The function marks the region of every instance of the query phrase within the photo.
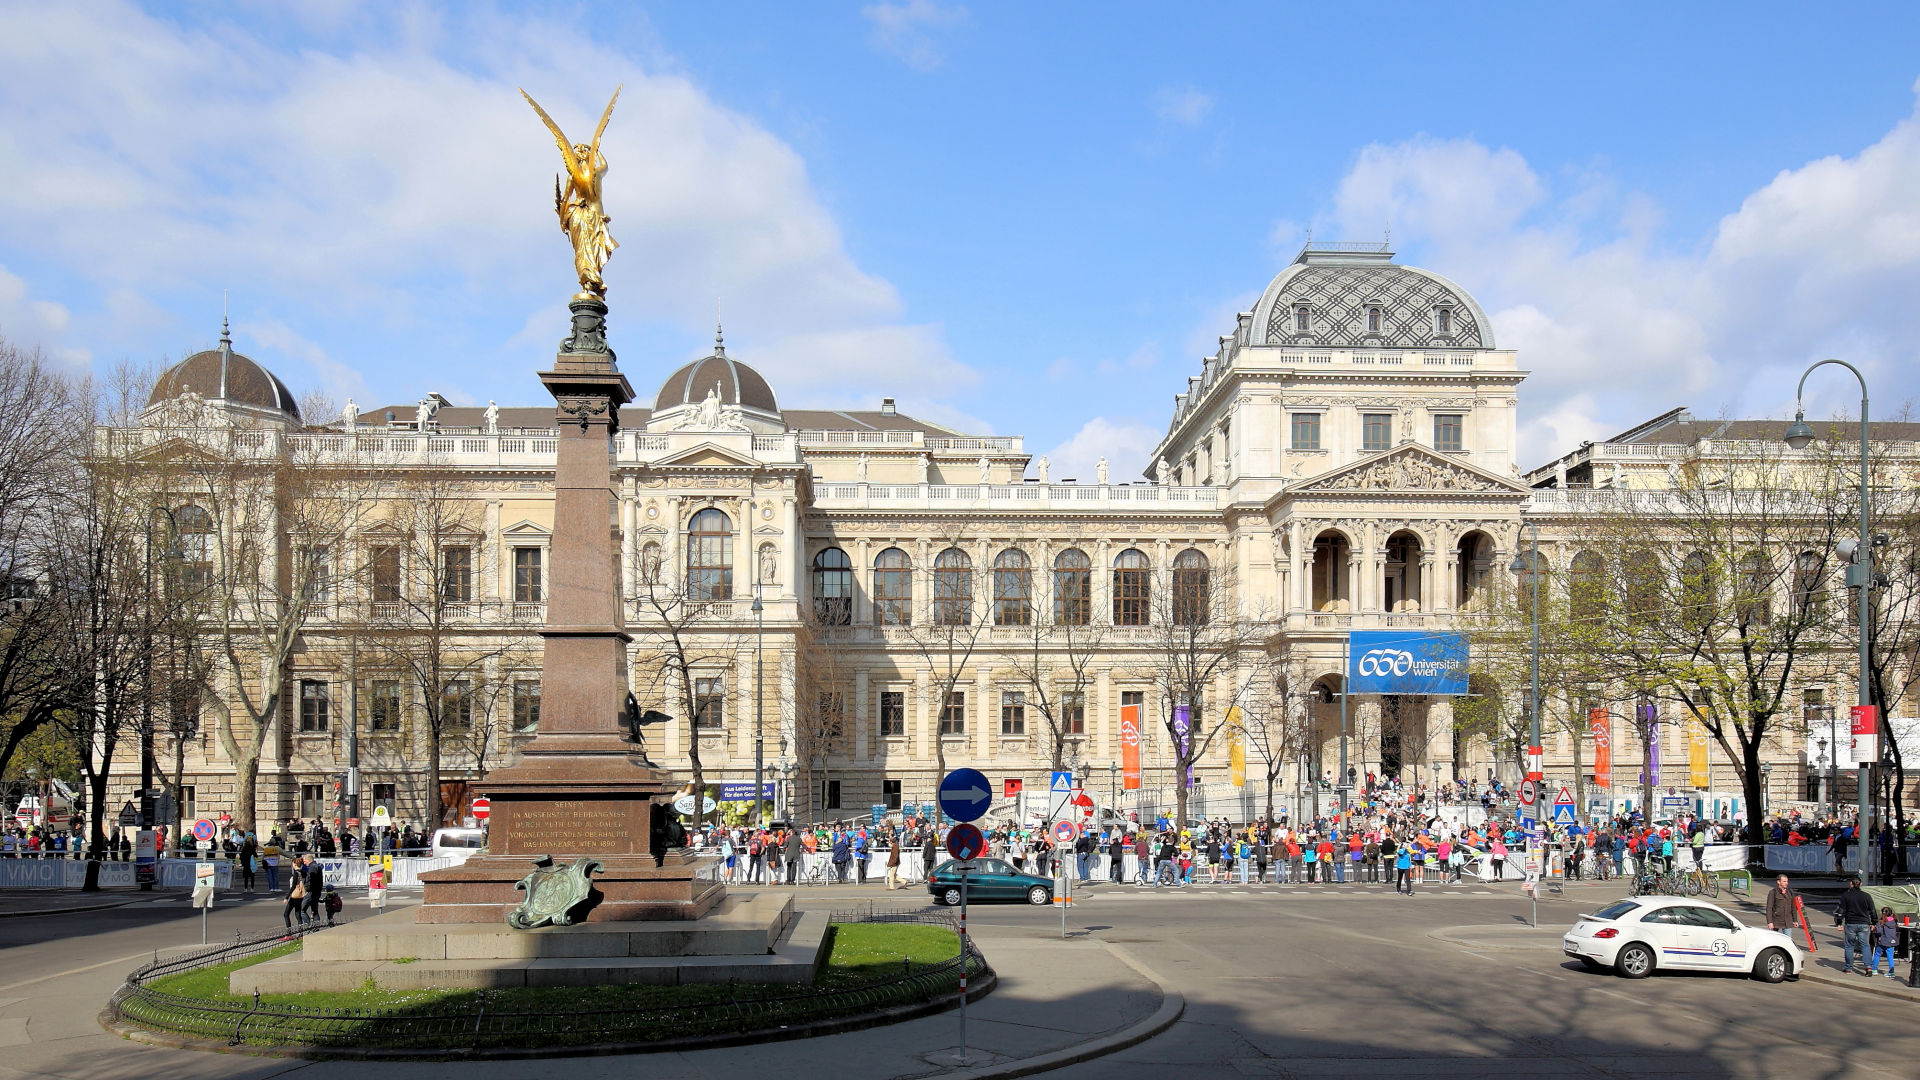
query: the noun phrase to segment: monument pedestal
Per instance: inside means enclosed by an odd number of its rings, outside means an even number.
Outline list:
[[[566,914],[569,920],[595,923],[701,919],[726,894],[709,860],[667,847],[664,827],[672,783],[620,733],[627,698],[625,602],[619,587],[618,502],[611,478],[609,439],[618,432],[618,409],[634,396],[605,342],[605,303],[588,295],[571,301],[573,331],[541,381],[556,400],[557,439],[554,510],[542,678],[542,711],[538,733],[513,764],[489,774],[478,786],[492,800],[487,850],[462,865],[420,875],[425,891],[418,923],[501,923],[527,896],[515,887],[544,856],[563,866],[585,857],[599,861],[588,900]]]

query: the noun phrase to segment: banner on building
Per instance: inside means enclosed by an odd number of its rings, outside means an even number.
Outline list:
[[[1120,731],[1122,774],[1122,785],[1125,790],[1137,790],[1141,788],[1140,705],[1127,703],[1120,708]]]
[[[1696,717],[1689,719],[1687,731],[1689,763],[1689,784],[1696,789],[1705,789],[1711,786],[1711,775],[1709,761],[1709,736],[1703,722]]]
[[[1354,694],[1467,695],[1469,644],[1464,633],[1414,631],[1354,631],[1349,634],[1349,681]]]
[[[1191,707],[1186,704],[1174,705],[1173,722],[1176,751],[1179,757],[1187,760],[1185,783],[1190,790],[1194,784],[1194,771],[1191,759],[1192,753],[1192,728]]]
[[[1244,788],[1246,781],[1246,768],[1245,751],[1241,726],[1242,714],[1239,706],[1229,708],[1227,715],[1228,729],[1228,751],[1230,771],[1230,783],[1237,788]]]
[[[1594,786],[1598,788],[1611,789],[1611,715],[1608,709],[1601,707],[1589,710],[1589,726],[1593,744],[1593,758]]]

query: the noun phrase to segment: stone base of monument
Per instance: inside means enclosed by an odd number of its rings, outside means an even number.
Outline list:
[[[229,978],[231,994],[356,991],[371,983],[383,990],[573,986],[617,984],[674,985],[704,983],[810,984],[827,953],[827,915],[823,912],[796,913],[790,896],[761,893],[728,897],[699,921],[591,922],[519,932],[497,920],[486,924],[436,924],[416,922],[414,910],[405,909],[350,923],[307,937],[298,955],[238,969]]]
[[[716,861],[679,850],[669,853],[658,868],[649,854],[595,855],[602,867],[591,876],[592,900],[575,917],[587,922],[616,922],[700,919],[724,899],[725,887],[716,877]],[[421,874],[424,896],[417,920],[424,923],[472,923],[503,924],[506,915],[526,898],[514,885],[529,873],[531,861],[523,855],[480,855],[461,865]]]

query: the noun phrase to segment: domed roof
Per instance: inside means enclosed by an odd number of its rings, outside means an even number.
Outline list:
[[[195,353],[164,371],[157,379],[148,401],[149,406],[192,392],[207,400],[282,412],[299,421],[299,411],[293,395],[279,379],[252,359],[232,351],[230,338],[224,328],[220,348]]]
[[[686,405],[699,405],[711,390],[717,393],[720,403],[777,414],[779,409],[771,386],[755,369],[726,356],[723,343],[717,341],[713,354],[681,367],[666,379],[661,387],[653,409],[655,414]]]
[[[1342,348],[1494,348],[1492,328],[1483,311],[1467,292],[1437,273],[1391,262],[1393,253],[1383,244],[1325,244],[1304,249],[1296,261],[1272,280],[1254,310],[1254,331],[1267,345]]]

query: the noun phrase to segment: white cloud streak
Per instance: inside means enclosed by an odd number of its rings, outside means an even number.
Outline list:
[[[932,0],[904,0],[904,2],[883,2],[862,7],[862,15],[869,21],[873,43],[917,70],[932,71],[944,62],[936,41],[936,34],[964,23],[969,13],[960,5],[944,5]]]
[[[1213,99],[1207,94],[1192,86],[1164,86],[1155,92],[1151,102],[1154,114],[1161,121],[1187,127],[1198,126],[1207,116],[1213,107]]]

